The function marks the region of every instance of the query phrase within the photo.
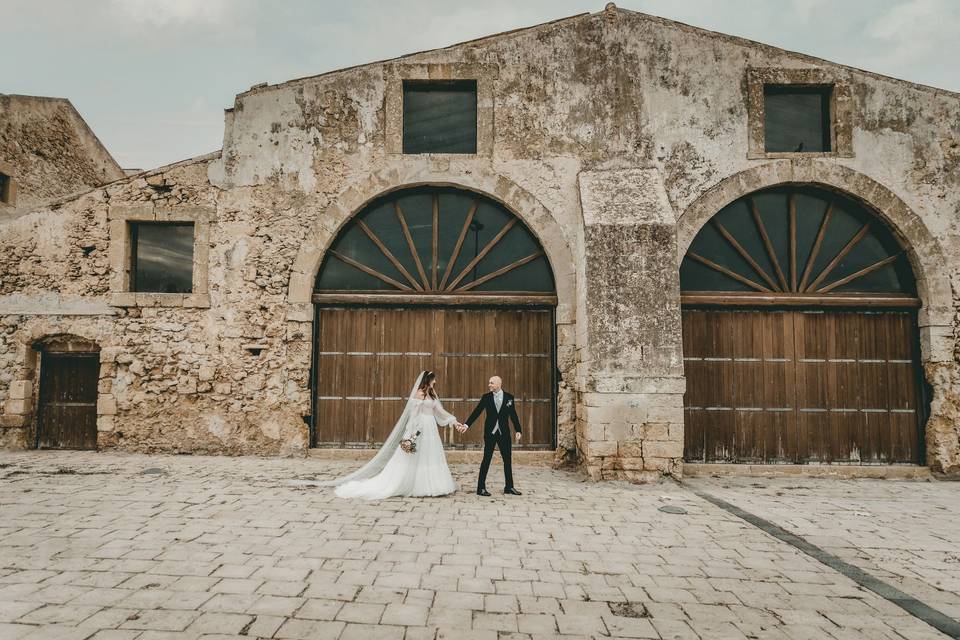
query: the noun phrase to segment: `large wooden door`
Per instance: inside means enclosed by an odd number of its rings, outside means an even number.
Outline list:
[[[915,314],[911,311],[877,311],[731,310],[692,308],[683,310],[683,339],[687,389],[685,397],[685,458],[692,462],[785,463],[919,463],[919,410]]]
[[[428,368],[438,375],[437,389],[446,409],[464,421],[486,389],[490,375],[501,375],[506,390],[515,395],[523,430],[522,444],[529,447],[552,448],[554,439],[554,384],[553,313],[551,309],[457,309],[453,308],[319,307],[317,313],[315,442],[318,446],[373,447],[382,443],[396,422],[418,373]],[[465,435],[451,429],[441,429],[441,434],[448,446],[482,447],[482,433],[477,422]]]
[[[96,410],[99,375],[99,353],[54,353],[44,352],[41,356],[37,448],[84,449],[95,449],[97,440],[96,421]]]

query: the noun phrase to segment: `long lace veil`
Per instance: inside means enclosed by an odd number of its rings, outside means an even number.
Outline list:
[[[399,446],[404,434],[413,409],[413,403],[425,372],[421,372],[418,376],[409,396],[405,407],[393,429],[382,446],[371,460],[358,469],[344,476],[331,480],[315,482],[315,486],[336,486],[349,481],[367,479],[376,475],[384,468]]]

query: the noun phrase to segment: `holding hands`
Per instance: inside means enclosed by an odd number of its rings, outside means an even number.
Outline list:
[[[468,429],[468,425],[462,423],[456,422],[455,421],[454,426],[458,432],[463,433]]]

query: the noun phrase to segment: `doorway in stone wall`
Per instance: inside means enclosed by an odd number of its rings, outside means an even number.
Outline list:
[[[463,420],[480,399],[490,375],[501,375],[508,390],[515,395],[523,430],[523,447],[552,449],[556,439],[556,295],[553,273],[540,242],[515,214],[499,203],[474,192],[446,187],[418,187],[393,192],[369,203],[346,224],[328,250],[316,279],[313,300],[317,309],[314,327],[312,447],[379,447],[404,406],[411,382],[424,367],[436,371],[445,407]],[[462,435],[449,429],[442,434],[447,447],[474,448],[483,446],[477,429]]]
[[[40,449],[74,449],[89,450],[96,449],[97,439],[97,398],[100,364],[99,350],[87,344],[71,343],[67,341],[56,341],[42,346],[39,360],[40,376],[37,416],[37,429],[35,446]]]
[[[784,464],[922,464],[924,457],[923,427],[930,406],[922,384],[917,323],[919,300],[914,276],[905,248],[878,215],[860,202],[821,187],[793,185],[763,190],[741,198],[718,212],[694,239],[681,266],[684,365],[687,381],[685,400],[685,458],[688,462]]]

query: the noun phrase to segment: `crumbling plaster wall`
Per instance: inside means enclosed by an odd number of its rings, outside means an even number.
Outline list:
[[[886,186],[923,222],[946,257],[958,257],[957,127],[960,105],[957,96],[836,66],[796,54],[628,12],[611,10],[391,61],[241,93],[227,116],[222,156],[161,172],[184,197],[163,206],[211,206],[216,213],[210,236],[210,309],[112,307],[111,330],[96,334],[116,375],[102,384],[116,403],[116,414],[103,414],[103,443],[122,447],[241,452],[297,451],[306,444],[302,416],[309,412],[310,306],[291,294],[309,282],[309,259],[364,202],[378,193],[418,183],[460,184],[504,201],[537,231],[548,250],[560,287],[561,448],[580,448],[580,460],[594,478],[645,479],[681,473],[683,376],[679,329],[678,219],[684,239],[696,230],[684,228],[684,215],[704,193],[729,178],[775,161],[747,158],[746,74],[749,67],[826,67],[852,85],[854,157],[788,160],[830,187],[832,175],[808,170],[839,165]],[[3,263],[5,293],[45,301],[54,291],[64,304],[105,304],[109,284],[96,255],[103,250],[107,207],[157,195],[140,176],[23,220],[15,231],[0,228],[4,254],[18,256]],[[456,64],[493,69],[493,137],[490,154],[405,156],[389,152],[385,139],[388,87],[410,72],[441,78]],[[950,287],[935,287],[929,326],[937,338],[925,354],[927,377],[935,385],[934,419],[942,436],[931,453],[932,464],[947,470],[960,464],[955,427],[960,391],[956,362],[957,301]],[[3,315],[6,344],[24,344],[42,330],[84,330],[77,316]],[[919,257],[930,279],[959,284],[955,258],[935,265],[929,252]],[[86,255],[72,239],[97,238],[95,250]],[[46,240],[37,228],[51,222],[65,229]],[[242,348],[249,342],[267,346],[256,359]],[[631,175],[649,187],[629,189]],[[15,369],[8,354],[1,375]],[[9,382],[0,376],[0,401]]]

